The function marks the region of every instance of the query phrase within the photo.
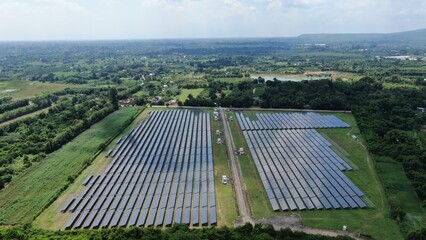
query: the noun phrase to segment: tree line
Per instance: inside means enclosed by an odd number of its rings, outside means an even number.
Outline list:
[[[47,112],[43,112],[35,116],[14,122],[0,127],[0,190],[7,183],[11,181],[16,171],[15,165],[18,161],[22,161],[22,166],[21,171],[30,166],[33,162],[40,161],[48,154],[58,149],[95,123],[103,119],[103,118],[117,109],[117,105],[113,104],[112,97],[109,91],[100,89],[92,89],[90,90],[64,90],[64,93],[73,93],[62,96],[55,105],[50,108]]]
[[[217,227],[197,229],[191,229],[185,225],[176,225],[165,230],[150,228],[122,228],[104,229],[96,231],[79,230],[67,231],[54,231],[35,229],[28,225],[24,226],[19,226],[0,229],[0,239],[20,240],[31,239],[59,239],[63,240],[70,239],[91,239],[114,240],[131,239],[158,240],[185,240],[189,239],[194,240],[200,239],[207,240],[251,240],[267,240],[284,239],[295,240],[299,239],[308,240],[348,240],[353,238],[345,236],[332,237],[319,235],[311,235],[301,232],[294,232],[287,228],[276,231],[271,225],[256,224],[254,227],[250,222],[243,226],[234,228],[224,227]]]

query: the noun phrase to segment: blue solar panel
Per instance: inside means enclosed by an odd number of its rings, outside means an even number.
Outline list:
[[[200,207],[215,206],[213,160],[211,141],[211,132],[209,118],[210,114],[186,110],[178,111],[154,111],[149,115],[148,120],[141,124],[119,142],[117,147],[108,154],[114,157],[111,165],[106,168],[106,173],[98,179],[98,175],[86,180],[87,188],[67,209],[79,212],[74,215],[76,220],[69,224],[68,228],[93,227],[108,227],[132,225],[170,225],[174,218],[178,223],[182,217],[182,207],[186,206],[185,210],[202,205]],[[201,220],[201,224],[205,224],[206,216]],[[176,202],[177,210],[173,210]],[[188,214],[185,218],[192,218]],[[210,211],[210,216],[214,215]]]
[[[216,208],[215,207],[211,207],[209,213],[210,218],[209,221],[211,225],[213,225],[217,224]]]
[[[364,208],[368,206],[358,197],[356,196],[354,197],[353,198],[353,199],[357,204],[360,208]]]
[[[338,203],[339,203],[342,208],[349,208],[349,206],[347,202],[341,197],[337,197],[335,198]]]
[[[190,218],[191,212],[191,208],[187,207],[189,208],[185,208],[184,210],[183,219],[182,223],[185,224],[190,224]]]

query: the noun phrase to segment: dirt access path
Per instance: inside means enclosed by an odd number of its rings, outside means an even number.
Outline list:
[[[314,234],[328,236],[349,236],[355,239],[363,239],[348,232],[314,228],[307,227],[303,225],[301,217],[297,215],[287,215],[275,216],[268,218],[258,219],[254,219],[251,215],[250,207],[245,193],[241,169],[238,161],[238,157],[234,154],[235,147],[228,122],[223,108],[218,108],[223,125],[224,131],[224,137],[227,148],[228,157],[230,162],[231,172],[233,176],[234,189],[238,207],[239,214],[242,220],[235,223],[235,226],[241,226],[248,222],[253,225],[257,223],[267,224],[271,224],[275,230],[279,230],[283,228],[289,228],[295,231],[304,232],[308,234]]]
[[[242,176],[239,164],[234,153],[235,146],[233,141],[225,113],[224,112],[223,108],[219,108],[220,116],[223,124],[224,130],[224,137],[227,148],[228,157],[230,162],[231,171],[233,176],[234,188],[235,193],[239,212],[243,223],[249,222],[253,224],[255,223],[251,216],[249,207],[243,189],[243,185],[241,177]]]

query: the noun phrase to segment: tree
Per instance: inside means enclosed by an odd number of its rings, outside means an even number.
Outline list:
[[[118,109],[119,107],[118,97],[118,93],[116,88],[111,88],[110,91],[110,96],[111,104],[113,105],[114,109]]]

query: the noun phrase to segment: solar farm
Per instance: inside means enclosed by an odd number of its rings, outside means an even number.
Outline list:
[[[325,116],[315,113],[290,113],[256,114],[258,121],[252,121],[241,112],[237,112],[236,116],[240,125],[269,200],[273,211],[286,210],[340,209],[357,208],[363,208],[368,207],[362,199],[364,195],[362,191],[345,176],[342,171],[348,171],[353,169],[341,157],[332,150],[331,145],[315,128],[341,128],[350,126],[333,115]]]
[[[180,223],[192,226],[205,226],[217,224],[213,161],[210,121],[210,114],[199,111],[183,110],[171,110],[169,111],[152,111],[147,119],[125,137],[117,141],[117,146],[106,154],[106,157],[112,158],[112,162],[102,175],[91,175],[84,181],[85,189],[78,197],[70,198],[60,211],[73,213],[71,218],[66,225],[66,229],[119,227],[134,226],[157,227],[170,226],[176,223]]]

